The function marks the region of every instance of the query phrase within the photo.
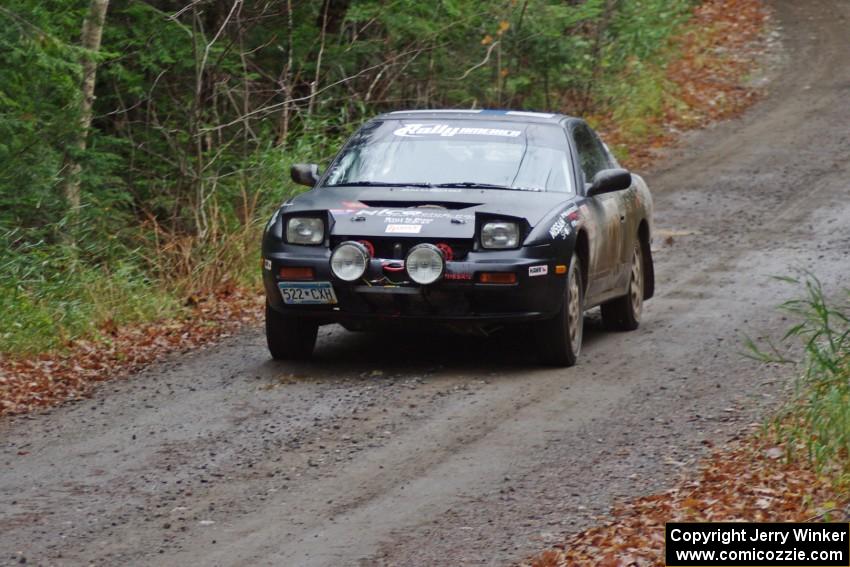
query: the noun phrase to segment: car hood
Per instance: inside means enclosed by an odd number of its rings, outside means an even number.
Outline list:
[[[555,209],[574,199],[574,195],[564,193],[479,189],[429,188],[368,188],[348,187],[340,188],[322,187],[307,192],[284,204],[285,214],[302,211],[328,211],[332,221],[332,233],[341,236],[375,236],[393,234],[400,236],[437,236],[445,238],[470,238],[474,235],[476,214],[523,219],[533,228]]]

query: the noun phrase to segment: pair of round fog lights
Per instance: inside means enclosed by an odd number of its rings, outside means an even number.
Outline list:
[[[409,251],[405,260],[405,268],[410,279],[419,285],[427,285],[435,282],[441,278],[445,271],[445,258],[443,252],[436,246],[427,243],[423,243],[415,246]],[[369,265],[371,255],[368,249],[361,242],[347,241],[342,243],[333,251],[330,261],[331,272],[338,278],[344,281],[351,282],[358,280],[364,275]]]

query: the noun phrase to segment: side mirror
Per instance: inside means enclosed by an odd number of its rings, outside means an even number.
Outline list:
[[[310,187],[314,187],[319,179],[319,169],[317,164],[293,164],[290,171],[292,180],[296,183]]]
[[[594,177],[591,185],[587,192],[587,196],[594,196],[606,193],[628,189],[632,183],[631,173],[624,169],[606,169],[598,172]]]

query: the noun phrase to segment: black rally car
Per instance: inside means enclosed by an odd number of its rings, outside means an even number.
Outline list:
[[[542,358],[549,364],[572,366],[581,350],[583,311],[601,304],[604,324],[611,329],[630,330],[638,327],[644,301],[653,295],[654,275],[651,253],[652,199],[641,177],[620,168],[614,157],[584,121],[563,115],[513,111],[463,110],[393,111],[367,122],[350,138],[324,174],[313,164],[292,166],[292,179],[313,188],[285,202],[268,223],[262,243],[264,285],[267,297],[266,331],[270,353],[276,359],[307,358],[313,351],[319,325],[337,322],[350,329],[368,329],[385,323],[415,326],[434,323],[461,331],[487,332],[516,322],[532,328]]]

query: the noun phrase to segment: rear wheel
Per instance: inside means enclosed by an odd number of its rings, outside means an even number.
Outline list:
[[[547,364],[558,366],[573,366],[576,362],[581,349],[583,334],[584,293],[581,266],[578,255],[574,254],[571,259],[565,289],[565,296],[560,310],[554,318],[538,323],[536,329],[538,347],[542,360]]]
[[[314,349],[317,336],[318,324],[311,321],[295,317],[289,317],[282,315],[267,304],[265,316],[266,338],[271,357],[277,360],[301,360],[310,358]]]
[[[643,243],[638,235],[635,240],[628,290],[626,295],[603,304],[601,308],[603,323],[607,329],[617,331],[629,331],[637,329],[640,323],[645,287],[645,271],[643,249]]]

